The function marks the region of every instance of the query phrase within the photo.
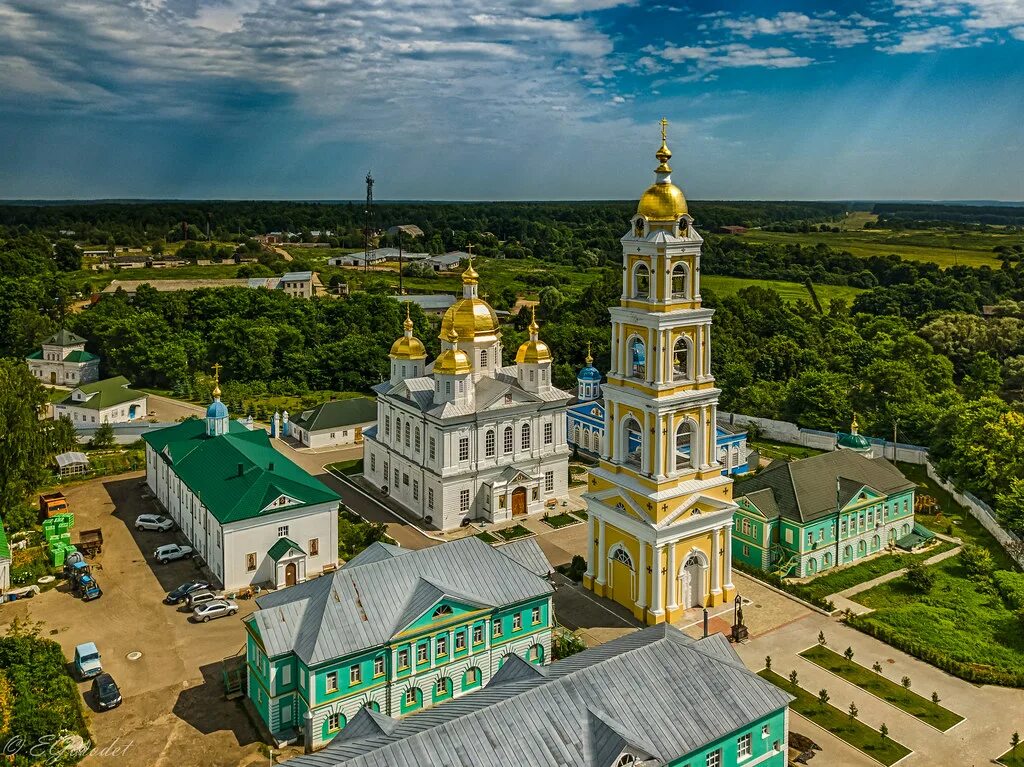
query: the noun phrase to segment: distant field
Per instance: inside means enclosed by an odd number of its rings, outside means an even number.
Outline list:
[[[858,231],[863,230],[864,224],[868,222],[875,222],[878,218],[877,214],[866,211],[851,211],[839,224],[839,228],[845,231],[853,230]]]
[[[752,230],[741,236],[745,239],[779,244],[796,243],[811,245],[822,243],[834,249],[848,252],[858,257],[883,256],[895,254],[907,259],[935,263],[944,268],[959,264],[977,267],[985,264],[996,269],[1001,265],[992,250],[998,244],[1015,244],[1024,242],[1024,238],[1019,235],[980,233],[953,234],[940,231],[895,232],[887,230],[851,230],[838,233],[789,233]]]
[[[763,280],[713,275],[706,275],[701,278],[702,286],[710,289],[722,297],[734,295],[743,288],[753,286],[769,288],[778,292],[784,301],[789,302],[804,301],[811,304],[811,297],[805,286],[798,283],[774,280]],[[815,285],[815,290],[824,308],[835,297],[849,302],[864,290],[843,286]]]

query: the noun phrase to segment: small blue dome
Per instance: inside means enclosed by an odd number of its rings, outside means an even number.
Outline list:
[[[577,376],[578,380],[587,381],[595,381],[600,382],[602,375],[594,366],[587,366],[580,370]]]
[[[206,418],[228,418],[228,411],[225,405],[219,400],[214,400],[208,407],[206,414]]]

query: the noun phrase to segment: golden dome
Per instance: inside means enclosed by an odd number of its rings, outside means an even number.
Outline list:
[[[417,360],[426,358],[425,348],[420,340],[414,337],[407,337],[403,336],[395,341],[390,351],[391,358],[396,359]]]
[[[478,281],[479,275],[474,268],[472,262],[472,256],[470,256],[469,263],[466,269],[463,273],[462,278],[464,285],[475,285]]]
[[[456,347],[459,336],[456,331],[450,330],[446,335],[446,339],[452,346],[441,353],[434,362],[433,373],[447,375],[461,375],[471,373],[472,367],[469,355]]]
[[[682,192],[678,187],[671,183],[655,183],[646,190],[640,199],[636,212],[650,221],[673,221],[688,213],[688,207]]]
[[[549,347],[538,338],[539,326],[536,321],[535,312],[535,307],[531,307],[531,322],[528,328],[530,335],[530,339],[522,344],[516,352],[516,364],[529,364],[550,363],[552,359]]]
[[[479,298],[473,297],[465,297],[460,299],[445,312],[442,321],[440,338],[445,339],[448,333],[454,329],[462,340],[474,340],[478,337],[495,335],[498,330],[498,321],[495,312],[487,302]]]

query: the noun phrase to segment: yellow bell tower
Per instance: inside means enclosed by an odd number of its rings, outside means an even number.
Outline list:
[[[731,534],[733,519],[732,482],[718,462],[716,437],[718,391],[709,366],[712,311],[701,307],[700,282],[701,238],[693,226],[682,191],[671,181],[670,151],[667,145],[667,121],[663,119],[655,183],[643,193],[627,234],[623,238],[622,294],[619,306],[611,308],[612,362],[603,390],[605,402],[605,434],[599,466],[591,471],[586,498],[589,512],[588,565],[584,586],[631,609],[636,618],[651,624],[680,619],[687,608],[716,606],[736,596],[731,576]]]

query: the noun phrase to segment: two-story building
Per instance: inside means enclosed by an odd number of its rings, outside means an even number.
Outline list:
[[[786,767],[789,729],[788,707],[793,697],[746,669],[726,638],[719,633],[696,641],[669,624],[661,624],[623,636],[542,668],[517,659],[505,664],[482,690],[427,714],[393,722],[370,708],[359,711],[344,730],[320,754],[297,757],[288,763],[296,767],[616,767]]]
[[[395,719],[460,696],[485,685],[511,656],[539,665],[549,663],[552,627],[550,566],[534,539],[492,548],[473,536],[442,545],[414,551],[380,543],[373,544],[334,573],[257,599],[259,610],[246,618],[248,697],[277,742],[303,739],[308,750],[320,748],[336,736],[364,708]]]
[[[318,273],[309,271],[290,272],[283,275],[277,283],[277,287],[291,297],[300,298],[309,298],[324,294],[324,288]]]
[[[98,356],[84,350],[87,340],[65,329],[62,329],[43,342],[42,348],[28,355],[27,360],[30,373],[43,383],[72,387],[98,380],[100,360]]]
[[[735,513],[732,542],[733,558],[750,566],[784,575],[804,577],[857,561],[899,544],[915,531],[914,512],[915,483],[906,478],[894,465],[881,458],[869,458],[852,450],[837,450],[793,462],[776,461],[755,476],[737,481],[735,492],[738,508]]]

